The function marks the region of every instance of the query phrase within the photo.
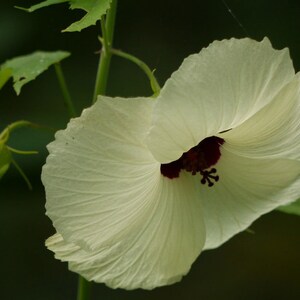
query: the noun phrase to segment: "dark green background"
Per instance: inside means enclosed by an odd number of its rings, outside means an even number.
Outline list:
[[[300,299],[300,217],[274,212],[256,221],[251,228],[256,234],[241,233],[218,249],[205,252],[198,258],[189,274],[178,284],[149,291],[134,291],[112,290],[101,284],[94,285],[94,299],[144,299],[214,299],[256,299],[260,300],[277,299]],[[44,246],[44,240],[54,232],[50,221],[44,214],[45,196],[39,177],[46,155],[45,145],[53,139],[51,132],[22,129],[13,134],[10,145],[23,149],[39,149],[40,155],[16,158],[33,182],[34,190],[30,192],[16,171],[12,167],[0,183],[0,299],[57,300],[75,299],[77,275],[67,271],[67,265],[54,259],[52,254]],[[115,46],[137,56],[156,69],[156,76],[162,84],[181,63],[184,57],[199,50],[214,40],[232,37],[242,37],[247,34],[242,30],[221,1],[177,0],[120,0],[116,25]],[[14,9],[14,5],[27,7],[37,1],[0,1],[0,63],[15,56],[30,53],[36,50],[68,50],[74,54],[62,63],[78,111],[90,104],[97,63],[97,27],[91,27],[79,33],[59,33],[62,29],[81,16],[81,11],[67,11],[67,5],[55,6],[30,14]],[[265,36],[269,37],[275,48],[289,47],[296,71],[300,70],[300,1],[242,0],[226,0],[228,4],[245,28],[250,37],[260,40]],[[24,119],[57,128],[64,128],[68,119],[54,72],[52,68],[36,80],[24,87],[21,96],[17,97],[11,87],[11,81],[0,92],[0,129],[14,121]],[[135,96],[151,94],[147,80],[137,67],[119,58],[114,58],[109,80],[108,95]]]

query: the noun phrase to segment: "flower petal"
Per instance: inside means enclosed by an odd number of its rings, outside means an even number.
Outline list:
[[[223,147],[220,161],[218,162],[217,169],[220,179],[212,188],[204,186],[197,185],[202,200],[206,230],[206,238],[205,249],[209,249],[217,247],[239,232],[245,230],[255,220],[260,216],[280,206],[297,199],[300,195],[300,162],[286,159],[252,159],[239,156],[231,153]]]
[[[59,234],[48,240],[47,246],[56,252],[56,257],[68,261],[70,269],[81,274],[89,280],[104,282],[114,288],[120,287],[128,289],[141,288],[150,289],[175,282],[185,275],[203,247],[205,238],[205,232],[200,201],[196,198],[196,191],[193,187],[193,180],[186,175],[174,181],[164,177],[160,174],[160,165],[154,158],[143,142],[149,129],[154,100],[150,99],[114,99],[101,97],[95,105],[84,111],[81,117],[71,121],[66,130],[57,133],[55,141],[49,145],[50,154],[44,167],[42,177],[46,190],[47,201],[46,206],[47,212]]]
[[[165,163],[178,159],[182,153],[196,145],[205,138],[235,127],[239,125],[252,116],[269,103],[285,84],[289,82],[295,74],[289,55],[288,49],[274,50],[266,37],[261,43],[247,38],[242,40],[233,39],[213,42],[208,48],[203,49],[200,53],[189,56],[166,83],[157,100],[157,104],[154,111],[155,119],[147,141],[148,145],[154,156],[159,161]]]
[[[220,135],[226,142],[224,145],[228,150],[241,156],[245,156],[253,158],[275,158],[300,159],[300,74],[297,74],[293,80],[283,88],[273,101],[256,114],[251,118],[236,128]]]

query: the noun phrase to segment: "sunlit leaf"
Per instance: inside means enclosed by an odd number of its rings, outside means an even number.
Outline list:
[[[13,85],[16,92],[19,96],[22,86],[29,82],[33,80],[39,75],[45,71],[53,64],[57,63],[71,54],[64,51],[48,52],[44,52],[38,51],[31,54],[18,57],[12,59],[7,61],[1,66],[1,70],[11,69],[11,74],[9,75],[13,77],[14,85]],[[4,74],[3,77],[7,81],[8,79]],[[1,72],[0,74],[0,84],[1,82]]]
[[[80,20],[73,23],[63,31],[67,31],[71,32],[76,31],[80,31],[83,29],[95,24],[99,20],[105,15],[111,4],[111,0],[54,0],[47,0],[35,5],[34,5],[27,9],[21,8],[29,12],[32,12],[41,8],[56,4],[65,3],[63,2],[68,2],[70,6],[70,9],[83,9],[86,13]]]
[[[2,178],[5,173],[6,173],[10,166],[12,159],[10,151],[9,151],[4,143],[0,141],[0,179]]]
[[[300,199],[298,199],[298,200],[286,206],[282,206],[278,208],[279,211],[291,214],[295,214],[300,216]]]

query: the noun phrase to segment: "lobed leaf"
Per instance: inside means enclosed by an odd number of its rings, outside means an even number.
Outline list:
[[[47,52],[38,51],[31,54],[18,57],[12,59],[7,61],[1,66],[0,71],[0,89],[1,87],[1,83],[5,83],[12,75],[14,84],[13,86],[18,96],[19,95],[22,87],[27,83],[33,80],[38,76],[49,68],[53,64],[57,63],[71,54],[65,51]],[[7,70],[10,70],[10,74],[9,74]]]
[[[80,31],[83,29],[95,24],[99,20],[101,20],[102,16],[105,15],[110,6],[112,0],[47,0],[32,6],[27,9],[20,8],[27,11],[32,12],[41,8],[56,4],[64,3],[69,1],[70,9],[80,9],[85,11],[86,13],[80,20],[73,23],[63,31],[72,32],[76,31]]]

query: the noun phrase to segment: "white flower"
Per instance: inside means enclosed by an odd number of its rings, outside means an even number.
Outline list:
[[[266,38],[261,43],[249,39],[215,41],[198,54],[192,55],[185,60],[180,68],[166,83],[157,99],[138,98],[132,99],[111,98],[101,96],[96,104],[85,110],[80,118],[72,119],[65,130],[56,133],[56,140],[49,145],[50,154],[43,169],[42,179],[46,189],[46,210],[58,233],[47,240],[47,247],[55,252],[56,258],[69,262],[69,268],[90,280],[103,282],[112,287],[150,289],[179,281],[187,272],[202,250],[217,247],[234,235],[245,229],[261,215],[296,199],[299,195],[300,148],[299,133],[300,78],[295,73],[287,50],[274,50]]]

